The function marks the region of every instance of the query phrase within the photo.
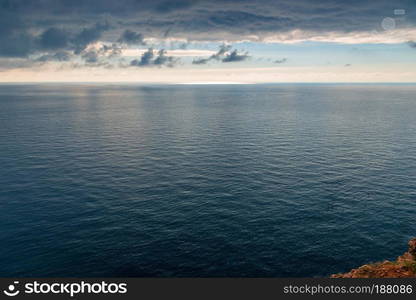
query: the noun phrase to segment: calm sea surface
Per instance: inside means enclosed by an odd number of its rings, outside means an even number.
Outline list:
[[[406,85],[234,85],[166,86],[100,85],[1,85],[0,90],[0,276],[232,276],[269,277],[325,276],[347,270],[368,262],[395,258],[407,249],[407,240],[416,235],[416,86]]]

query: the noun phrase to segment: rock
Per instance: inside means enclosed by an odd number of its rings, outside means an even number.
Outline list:
[[[412,239],[408,242],[409,248],[408,252],[413,258],[413,260],[416,260],[416,238]]]
[[[349,272],[342,274],[335,274],[331,275],[331,278],[403,278],[416,277],[416,238],[412,238],[408,243],[409,247],[408,251],[403,254],[402,256],[398,257],[396,261],[392,262],[386,260],[382,262],[364,265],[356,269],[354,269]]]

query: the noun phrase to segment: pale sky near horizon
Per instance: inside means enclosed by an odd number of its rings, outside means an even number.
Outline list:
[[[176,0],[172,1],[98,0],[71,1],[61,0],[0,0],[0,82],[110,82],[177,83],[256,83],[279,82],[416,82],[416,1],[409,0],[391,1],[351,1],[273,0],[235,1],[225,0],[203,1]]]

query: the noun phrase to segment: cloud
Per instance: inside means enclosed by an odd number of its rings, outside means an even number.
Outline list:
[[[154,65],[164,65],[173,66],[174,60],[175,59],[171,56],[167,56],[166,54],[166,50],[162,49],[160,51],[159,49],[158,55],[154,61],[153,62]]]
[[[223,44],[224,45],[221,45],[217,53],[212,56],[213,59],[218,59],[222,56],[228,51],[231,50],[232,46],[231,45],[227,45]]]
[[[35,41],[31,33],[30,34],[22,16],[18,12],[16,6],[17,3],[13,1],[0,0],[0,57],[5,57],[14,58],[25,57],[30,54],[35,44]],[[13,63],[9,65],[16,65]]]
[[[98,50],[98,53],[101,55],[109,57],[114,57],[118,56],[122,54],[122,49],[118,44],[114,43],[110,45],[103,44]]]
[[[27,57],[31,54],[39,52],[62,50],[73,50],[79,54],[88,44],[99,39],[104,31],[109,29],[108,23],[96,23],[90,27],[86,27],[80,28],[80,32],[76,33],[76,28],[67,29],[56,26],[46,26],[38,34],[38,27],[42,28],[42,24],[48,25],[55,22],[47,22],[43,19],[52,17],[46,13],[49,11],[45,8],[44,14],[37,14],[35,7],[33,15],[25,10],[32,5],[27,2],[0,0],[0,56],[9,57]],[[30,24],[29,20],[36,20],[36,23]],[[44,57],[48,60],[53,55]]]
[[[156,52],[153,48],[149,48],[146,52],[144,52],[139,60],[136,59],[130,62],[130,66],[144,67],[145,66],[164,66],[173,67],[176,63],[179,60],[171,56],[167,56],[166,54],[166,50],[162,49]]]
[[[43,62],[54,61],[58,61],[62,62],[64,61],[68,61],[71,59],[71,55],[67,52],[63,51],[61,51],[51,54],[47,54],[43,55],[36,59],[36,61]]]
[[[243,41],[254,41],[262,43],[293,43],[309,41],[318,42],[332,42],[346,44],[371,43],[378,44],[416,41],[416,2],[412,0],[370,0],[354,1],[324,0],[319,1],[307,0],[254,0],[250,1],[236,0],[218,0],[204,1],[182,0],[72,0],[0,0],[0,58],[25,58],[29,60],[37,60],[43,55],[45,60],[61,61],[54,55],[62,51],[75,54],[85,61],[94,61],[94,54],[87,54],[89,45],[99,42],[108,46],[116,43],[112,50],[96,53],[98,61],[118,55],[116,49],[130,45],[144,45],[145,41],[157,48],[169,48],[161,42],[171,40],[184,42],[183,47],[192,42],[216,42],[233,43]],[[224,53],[196,59],[191,63],[201,65],[216,61],[225,63],[246,60],[249,54],[227,49]],[[161,65],[174,64],[172,59],[169,63],[169,52],[155,53],[152,59]],[[391,30],[382,30],[381,23],[385,17],[396,18],[396,28]],[[393,15],[394,9],[403,9],[407,14],[399,18]],[[414,42],[408,42],[413,49]]]
[[[206,64],[207,63],[213,60],[221,60],[221,58],[228,52],[226,51],[230,51],[232,47],[231,45],[222,44],[219,48],[219,50],[214,54],[207,58],[194,59],[192,63],[198,65]]]
[[[205,57],[211,55],[215,53],[214,51],[197,49],[188,49],[184,50],[178,49],[174,49],[176,50],[166,50],[166,55],[174,57]],[[138,55],[142,55],[143,53],[147,51],[147,49],[125,48],[120,48],[121,56],[126,57],[134,57]]]
[[[405,18],[395,23],[402,28],[414,27],[416,23],[416,2],[411,0],[373,0],[354,1],[324,0],[320,1],[306,0],[278,0],[255,0],[251,1],[225,0],[200,1],[182,0],[117,0],[88,0],[84,1],[48,0],[0,0],[0,27],[22,30],[64,26],[73,29],[88,27],[107,18],[117,25],[119,32],[126,30],[138,30],[147,37],[149,35],[161,37],[168,31],[171,36],[173,27],[175,36],[198,40],[226,40],[255,39],[260,40],[275,35],[281,35],[298,30],[324,34],[330,31],[346,35],[353,32],[368,32],[380,29],[382,20],[387,16],[394,17],[393,10],[399,8],[406,11]],[[292,37],[286,35],[287,40]]]
[[[0,72],[9,71],[7,70],[14,69],[29,68],[34,66],[39,63],[23,58],[11,58],[9,57],[5,58],[1,58],[0,56]]]
[[[207,64],[211,59],[209,58],[201,58],[197,59],[194,59],[192,62],[192,64],[199,65]]]
[[[193,5],[193,1],[181,0],[171,0],[167,1],[164,1],[160,3],[156,6],[155,10],[160,13],[168,13],[173,12],[179,10],[184,10],[189,8]]]
[[[93,26],[92,27],[84,28],[73,38],[71,42],[72,42],[75,48],[75,54],[79,54],[80,53],[91,43],[96,41],[102,36],[103,32],[104,32],[110,29],[110,25],[106,22],[104,23],[97,23]]]
[[[231,51],[232,47],[233,46],[229,45],[224,44],[220,46],[218,51],[214,54],[207,58],[194,59],[191,64],[199,65],[206,64],[209,62],[214,60],[224,62],[224,63],[235,62],[243,61],[249,58],[249,57],[248,53],[244,53],[242,54],[238,53],[238,50],[234,49],[236,50]]]
[[[385,31],[371,30],[373,31],[361,31],[341,32],[333,31],[329,29],[326,31],[320,31],[302,30],[298,29],[287,32],[280,32],[269,35],[258,41],[268,43],[278,43],[291,44],[305,42],[320,42],[346,44],[388,44],[405,43],[412,39],[416,39],[416,28],[408,27],[410,28],[401,28]]]
[[[146,66],[151,65],[154,57],[154,52],[153,48],[149,48],[145,53],[143,53],[140,60],[134,59],[136,60],[131,61],[130,65],[133,66]]]
[[[247,53],[241,54],[238,53],[238,50],[234,50],[230,53],[226,54],[226,55],[222,60],[222,62],[228,63],[229,62],[236,62],[243,61],[249,58],[249,56]]]
[[[2,33],[0,29],[0,56],[11,57],[26,57],[31,54],[38,52],[62,50],[64,51],[73,50],[75,54],[79,54],[91,43],[98,40],[101,36],[103,32],[109,29],[108,23],[96,23],[94,26],[83,29],[77,33],[73,33],[56,27],[51,27],[46,29],[41,33],[37,35],[30,33],[26,27],[10,28],[6,31],[4,27]]]
[[[31,35],[26,32],[13,32],[0,36],[0,56],[7,57],[26,57],[34,51],[35,47],[35,40],[32,35]]]
[[[86,63],[93,64],[98,62],[99,55],[98,54],[96,51],[90,50],[92,51],[87,51],[83,53],[81,57],[85,60]]]
[[[60,29],[55,27],[53,27],[44,31],[40,36],[38,42],[41,49],[50,50],[62,49],[67,47],[69,41],[68,37],[68,33],[63,30]]]
[[[409,0],[388,1],[390,0],[344,2],[336,0],[325,0],[321,1],[301,0],[295,2],[288,0],[281,0],[277,1],[267,0],[239,1],[214,0],[209,2],[197,1],[191,6],[186,8],[186,13],[180,10],[172,11],[167,17],[162,13],[153,15],[145,21],[139,20],[130,24],[134,24],[161,36],[168,31],[172,35],[170,28],[174,27],[175,36],[186,37],[190,40],[227,40],[231,42],[238,40],[255,40],[259,41],[274,36],[283,37],[289,41],[292,37],[289,33],[297,31],[304,31],[325,36],[325,32],[332,32],[347,36],[351,33],[371,32],[375,30],[380,30],[382,20],[397,7],[401,7],[406,10],[406,19],[402,19],[396,23],[401,28],[414,27],[416,20],[416,3]]]
[[[110,45],[102,44],[93,44],[89,46],[84,50],[80,53],[82,59],[83,59],[87,66],[98,65],[105,65],[107,66],[112,64],[107,61],[103,61],[104,58],[111,58],[119,56],[121,53],[121,49],[118,45],[114,43]]]
[[[132,44],[146,45],[146,44],[144,40],[144,36],[140,33],[135,32],[128,29],[127,30],[126,29],[118,40],[119,43]]]
[[[283,59],[278,59],[274,61],[274,63],[279,64],[281,64],[287,62],[287,58],[281,58]]]

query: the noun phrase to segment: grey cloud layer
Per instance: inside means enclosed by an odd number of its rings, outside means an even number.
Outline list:
[[[384,17],[391,16],[394,9],[400,8],[406,10],[406,26],[416,26],[416,0],[353,0],[349,1],[333,0],[254,0],[250,1],[226,0],[197,1],[187,0],[70,0],[0,0],[0,57],[24,57],[38,53],[45,55],[43,60],[53,60],[64,61],[62,54],[67,52],[84,57],[84,61],[95,61],[94,54],[84,53],[88,45],[98,40],[113,43],[144,45],[144,37],[180,37],[192,40],[238,40],[251,35],[263,36],[272,33],[286,32],[295,29],[319,31],[337,31],[343,33],[354,31],[370,31],[376,29]],[[228,62],[245,60],[249,55],[232,51],[222,58],[222,62]],[[153,64],[166,64],[167,55],[160,53]],[[193,61],[196,64],[203,64],[218,58],[212,57]]]

